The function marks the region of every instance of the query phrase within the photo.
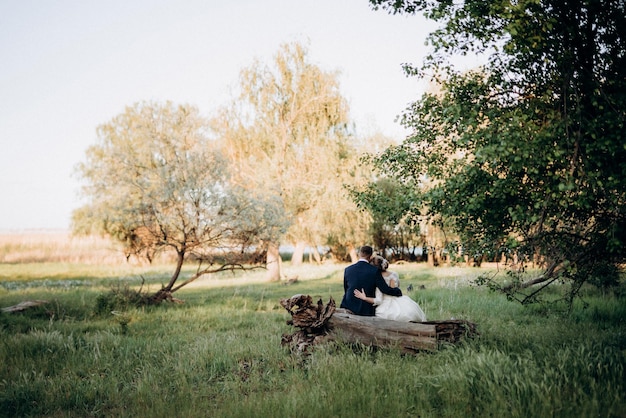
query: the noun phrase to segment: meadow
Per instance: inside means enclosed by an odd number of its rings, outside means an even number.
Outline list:
[[[0,313],[0,416],[13,417],[145,417],[358,417],[575,417],[626,417],[626,307],[622,290],[602,293],[589,286],[570,312],[559,305],[520,306],[495,293],[472,285],[472,279],[493,265],[478,269],[459,267],[430,268],[422,264],[391,265],[401,274],[403,289],[412,283],[414,290],[409,292],[431,319],[463,318],[477,323],[480,336],[454,346],[442,346],[437,352],[403,355],[395,348],[377,349],[331,343],[316,347],[308,357],[293,353],[281,345],[281,335],[295,330],[286,323],[290,316],[279,304],[280,299],[303,293],[326,302],[332,297],[339,303],[343,293],[342,274],[345,264],[306,264],[297,270],[285,263],[290,275],[299,275],[296,284],[266,283],[262,271],[224,273],[204,278],[175,294],[185,303],[143,307],[123,306],[109,311],[104,298],[113,289],[157,287],[171,275],[171,266],[166,263],[149,266],[85,259],[75,262],[60,259],[0,263],[0,308],[28,300],[47,300],[47,304],[18,313]]]

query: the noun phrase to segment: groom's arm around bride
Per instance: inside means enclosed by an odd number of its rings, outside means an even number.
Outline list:
[[[344,295],[340,307],[347,309],[357,315],[371,316],[375,316],[375,308],[372,304],[357,298],[354,294],[355,289],[363,290],[368,297],[374,297],[377,286],[383,293],[394,296],[402,296],[402,291],[398,288],[392,288],[387,285],[378,268],[368,263],[373,254],[373,249],[369,246],[362,246],[359,251],[359,261],[347,267],[344,272]]]

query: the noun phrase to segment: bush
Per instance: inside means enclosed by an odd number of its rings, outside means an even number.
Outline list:
[[[149,300],[148,296],[140,289],[136,290],[130,288],[127,283],[114,285],[109,292],[98,295],[96,299],[95,313],[98,315],[109,314],[113,311],[126,310],[130,308],[142,306],[147,304]]]
[[[615,265],[607,263],[599,262],[589,273],[589,283],[604,291],[611,290],[616,290],[620,283],[620,271]]]

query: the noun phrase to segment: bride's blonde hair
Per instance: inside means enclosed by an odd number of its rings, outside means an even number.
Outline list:
[[[382,271],[386,271],[389,265],[389,262],[381,256],[375,255],[377,256],[372,257],[370,264],[371,264],[377,267]]]

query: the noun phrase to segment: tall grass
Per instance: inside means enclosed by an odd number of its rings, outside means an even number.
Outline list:
[[[43,262],[60,263],[105,264],[121,264],[127,261],[120,246],[107,238],[96,236],[74,236],[67,231],[59,230],[37,230],[22,232],[8,232],[0,233],[0,263],[39,263]]]
[[[486,290],[468,285],[478,270],[462,268],[432,269],[419,265],[399,266],[404,291],[410,283],[415,290],[407,293],[418,301],[430,319],[462,318],[477,322],[480,336],[457,346],[444,346],[437,353],[405,356],[394,350],[329,344],[317,347],[308,358],[292,354],[280,344],[281,334],[295,331],[285,323],[290,317],[279,304],[279,299],[303,292],[326,301],[332,296],[338,303],[343,293],[341,265],[320,267],[317,279],[312,268],[300,273],[301,280],[291,285],[261,282],[262,272],[212,277],[178,293],[185,303],[96,314],[96,299],[116,277],[105,277],[66,288],[39,286],[0,289],[0,307],[25,299],[48,299],[50,304],[18,314],[0,313],[0,416],[47,416],[58,417],[108,416],[193,417],[220,416],[237,417],[416,417],[502,417],[626,417],[626,306],[621,298],[588,291],[587,307],[578,304],[570,314],[552,307],[524,308]],[[156,284],[170,273],[154,269],[148,281]],[[31,278],[35,283],[41,277],[36,271]],[[27,271],[19,281],[29,283]]]

